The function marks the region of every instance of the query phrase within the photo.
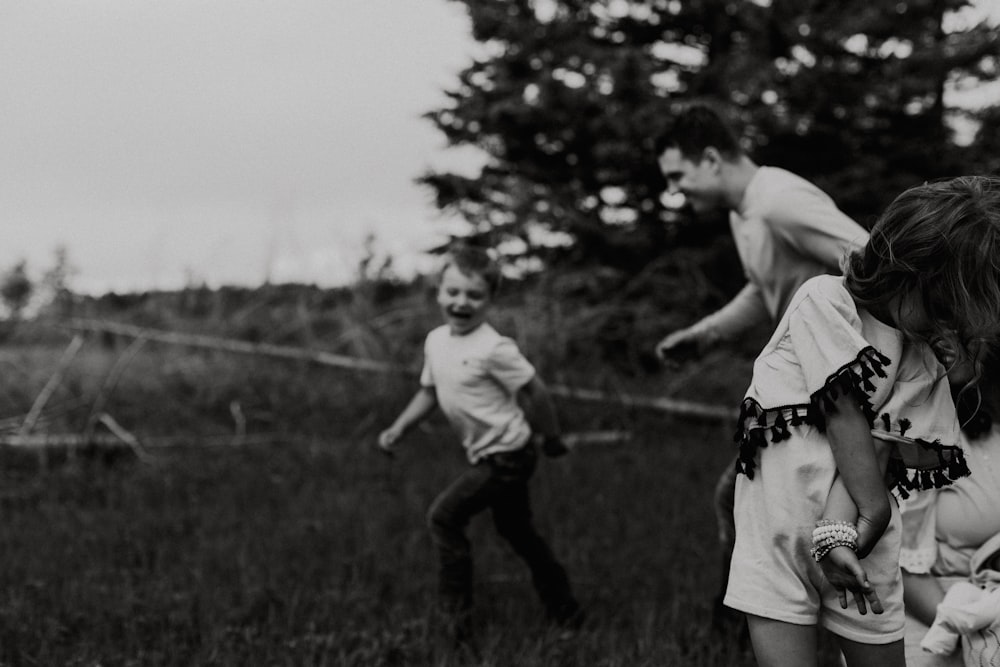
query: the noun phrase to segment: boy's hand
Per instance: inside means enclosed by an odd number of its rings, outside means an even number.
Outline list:
[[[693,326],[670,333],[658,343],[655,349],[657,357],[665,364],[671,367],[677,367],[682,362],[700,358],[712,347],[718,342],[718,337],[711,328]]]
[[[562,439],[560,435],[547,435],[542,439],[541,448],[544,454],[549,457],[554,458],[560,457],[568,453],[569,449]]]
[[[859,613],[863,615],[867,614],[866,601],[874,614],[881,614],[884,610],[876,592],[868,581],[866,573],[854,551],[847,547],[841,546],[833,549],[823,558],[818,562],[828,581],[838,592],[841,608],[848,609],[848,591],[852,591]]]
[[[698,358],[698,346],[696,338],[689,329],[682,329],[666,336],[656,345],[655,350],[657,356],[661,362],[672,366],[676,365],[681,361]]]
[[[379,434],[377,441],[378,448],[385,455],[390,457],[394,456],[393,446],[401,438],[403,434],[401,429],[394,427],[390,427]]]

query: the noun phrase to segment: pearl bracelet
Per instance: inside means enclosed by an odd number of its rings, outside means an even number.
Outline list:
[[[813,546],[809,552],[817,563],[836,547],[844,546],[856,551],[858,534],[855,525],[849,522],[824,519],[818,521],[812,533]]]
[[[856,528],[854,524],[843,521],[822,520],[816,523],[818,524],[812,533],[813,544],[831,539],[849,540],[856,541],[858,536]]]

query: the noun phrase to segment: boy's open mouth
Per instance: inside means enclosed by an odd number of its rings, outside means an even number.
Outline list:
[[[470,318],[472,314],[470,312],[450,310],[449,309],[448,314],[451,317],[462,320],[466,320]]]

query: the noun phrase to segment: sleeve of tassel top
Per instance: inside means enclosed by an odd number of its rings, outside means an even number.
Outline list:
[[[821,291],[808,294],[800,300],[794,312],[789,317],[789,339],[798,359],[808,393],[813,396],[831,382],[839,374],[860,360],[871,345],[862,335],[862,323],[852,300],[840,298],[840,294]]]

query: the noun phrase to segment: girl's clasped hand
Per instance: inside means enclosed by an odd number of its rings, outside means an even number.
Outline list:
[[[874,614],[882,614],[884,610],[876,590],[871,585],[855,551],[847,546],[839,546],[834,548],[818,562],[829,583],[838,591],[841,609],[849,609],[849,593],[852,594],[859,613],[865,615],[869,607]]]

